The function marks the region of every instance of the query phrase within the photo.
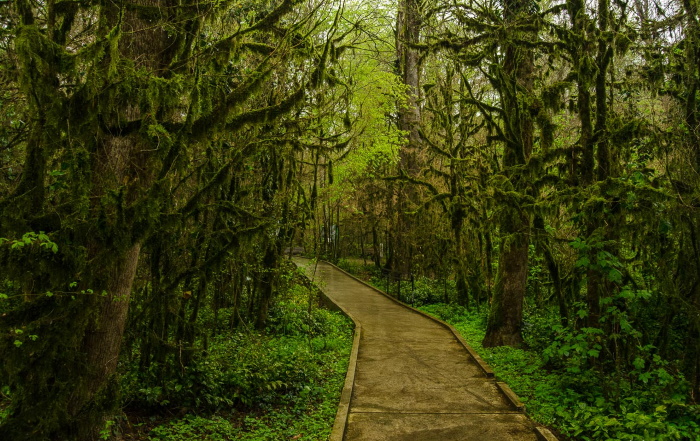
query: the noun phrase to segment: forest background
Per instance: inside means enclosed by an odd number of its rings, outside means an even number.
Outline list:
[[[620,438],[691,439],[697,434],[700,387],[700,29],[697,0],[496,1],[402,0],[397,3],[318,0],[134,0],[17,0],[0,2],[0,340],[3,411],[0,436],[9,439],[93,439],[122,404],[123,378],[134,378],[145,406],[168,406],[203,366],[218,332],[269,328],[272,313],[297,282],[284,257],[295,246],[333,262],[350,255],[368,258],[388,290],[404,300],[416,301],[417,283],[425,277],[445,287],[439,301],[480,312],[485,325],[483,347],[528,347],[542,356],[542,369],[562,373],[560,387],[571,394],[551,418],[563,420],[576,413],[580,425],[568,433],[601,440],[612,426]],[[220,401],[213,392],[210,407],[241,406],[246,400]],[[259,380],[273,390],[277,380]]]

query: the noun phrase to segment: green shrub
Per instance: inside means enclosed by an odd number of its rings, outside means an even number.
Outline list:
[[[130,393],[129,400],[132,406],[147,407],[169,407],[176,403],[180,407],[213,411],[237,406],[256,407],[275,400],[276,395],[301,392],[307,384],[317,382],[322,376],[321,368],[325,358],[334,351],[338,351],[347,341],[348,335],[344,339],[322,336],[306,338],[298,336],[273,336],[257,334],[239,334],[234,337],[220,337],[210,344],[209,355],[200,355],[174,377],[164,382],[158,380],[156,371],[152,370],[133,380],[127,389]]]
[[[225,349],[221,341],[210,363],[221,370],[219,388],[210,392],[227,393],[236,404],[244,404],[247,409],[258,409],[253,412],[226,412],[214,417],[203,417],[190,415],[154,428],[150,434],[150,440],[187,440],[191,439],[276,441],[282,439],[325,440],[330,433],[345,375],[351,342],[351,334],[347,331],[349,324],[343,319],[343,327],[334,327],[332,333],[309,339],[299,336],[257,336],[232,343]],[[201,405],[197,410],[202,411]]]
[[[207,349],[192,353],[190,362],[173,372],[156,365],[142,372],[132,368],[123,378],[123,386],[129,407],[153,412],[178,410],[191,412],[186,417],[171,420],[152,428],[147,436],[149,440],[265,440],[276,441],[282,439],[319,440],[327,439],[331,429],[344,379],[352,341],[351,323],[340,314],[317,308],[309,309],[309,293],[305,289],[293,288],[272,305],[267,329],[263,332],[225,332],[209,339]]]
[[[434,304],[444,302],[445,294],[450,298],[454,298],[455,294],[454,281],[439,281],[424,277],[418,277],[412,282],[409,280],[402,280],[400,288],[400,300],[405,303],[415,306],[420,306]],[[386,278],[380,274],[374,274],[369,279],[369,283],[375,287],[390,294],[395,297],[399,297],[399,281],[392,282],[388,288]]]
[[[619,369],[598,361],[598,355],[617,335],[604,335],[600,329],[586,328],[579,329],[565,328],[558,324],[556,319],[533,314],[529,316],[530,328],[525,334],[530,349],[518,349],[509,347],[485,348],[481,347],[486,325],[485,314],[467,311],[463,308],[452,305],[437,304],[424,306],[422,310],[452,324],[493,369],[499,379],[507,382],[526,405],[529,414],[538,422],[553,427],[572,439],[583,440],[700,440],[700,406],[688,403],[688,385],[668,361],[662,360],[651,345],[637,347],[631,369]],[[617,321],[625,319],[621,312],[608,309]],[[544,332],[547,337],[537,337],[536,332]],[[631,326],[626,332],[635,332]],[[546,338],[552,339],[547,345]]]

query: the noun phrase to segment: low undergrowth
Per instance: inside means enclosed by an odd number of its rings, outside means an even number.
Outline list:
[[[642,350],[635,361],[635,371],[620,373],[596,360],[596,345],[605,345],[605,338],[599,338],[596,332],[584,328],[578,331],[562,327],[552,320],[538,316],[530,317],[524,332],[528,349],[518,349],[509,347],[483,348],[481,344],[486,329],[486,314],[467,310],[456,305],[434,304],[419,308],[453,325],[467,341],[493,369],[499,379],[506,382],[526,404],[528,413],[538,422],[553,428],[565,437],[574,440],[633,440],[648,441],[700,439],[700,406],[688,402],[688,385],[672,366],[653,353],[652,348],[646,348],[647,357]]]
[[[454,300],[456,296],[456,291],[454,281],[449,279],[437,279],[421,276],[399,280],[389,280],[386,274],[379,270],[372,264],[364,264],[355,259],[341,259],[337,262],[337,266],[359,278],[410,305],[418,306]]]
[[[230,440],[325,440],[330,433],[345,376],[352,339],[351,323],[341,315],[326,310],[308,307],[308,294],[299,287],[291,296],[276,303],[270,314],[269,325],[264,332],[225,332],[212,339],[206,352],[200,354],[179,375],[170,375],[168,382],[157,381],[159,373],[155,370],[140,375],[126,374],[123,381],[126,393],[128,422],[121,424],[122,438],[141,441]]]
[[[664,358],[659,350],[642,339],[638,327],[645,324],[636,322],[630,317],[632,307],[649,308],[648,303],[638,300],[649,293],[625,288],[617,296],[606,299],[604,312],[600,318],[601,328],[588,328],[580,326],[562,326],[557,312],[536,304],[526,304],[523,331],[525,345],[521,348],[504,347],[484,348],[481,344],[485,335],[488,307],[470,311],[453,303],[438,303],[439,299],[455,300],[455,290],[453,282],[420,278],[402,289],[402,300],[453,325],[492,368],[499,379],[506,382],[527,406],[527,411],[534,420],[553,429],[562,439],[592,441],[637,440],[641,441],[700,440],[700,406],[692,401],[688,382],[684,379],[678,362]],[[376,268],[340,260],[339,265],[386,292],[388,286],[392,295],[399,291],[396,284],[389,284]],[[582,318],[586,316],[585,308],[579,307],[574,317]],[[605,333],[605,326],[615,331]]]

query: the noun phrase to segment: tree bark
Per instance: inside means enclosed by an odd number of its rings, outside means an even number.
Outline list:
[[[470,302],[465,267],[465,259],[464,241],[462,236],[462,232],[464,220],[464,212],[460,209],[453,206],[451,216],[451,225],[455,243],[456,262],[456,286],[457,300],[458,304],[469,309]]]
[[[116,371],[129,308],[129,302],[138,264],[141,248],[140,240],[134,241],[133,219],[124,218],[124,212],[142,196],[152,181],[155,170],[148,169],[149,158],[142,152],[149,150],[138,134],[105,133],[98,141],[97,151],[93,153],[91,193],[93,219],[106,218],[107,238],[88,238],[88,256],[94,263],[87,281],[95,292],[94,315],[85,332],[82,349],[86,359],[86,371],[75,375],[84,375],[82,388],[76,392],[69,402],[69,411],[75,440],[94,440],[105,419],[118,403],[118,386]],[[162,59],[167,37],[165,31],[140,18],[135,11],[124,11],[123,25],[125,33],[120,39],[119,52],[121,56],[148,70],[155,76],[164,62]],[[113,118],[115,123],[138,120],[142,117],[138,102],[127,102],[114,108],[114,113],[104,118]],[[116,22],[121,13],[115,5],[104,8],[105,17]],[[140,0],[139,4],[146,6],[159,6],[164,0]]]
[[[86,363],[89,371],[85,372],[84,389],[76,391],[69,405],[69,413],[76,423],[75,434],[77,440],[92,440],[96,438],[100,423],[104,417],[102,411],[113,408],[118,401],[118,380],[115,375],[128,311],[132,288],[142,244],[136,243],[122,256],[116,259],[112,267],[108,269],[106,296],[98,295],[96,308],[97,313],[93,323],[88,329],[84,338],[83,351],[86,355]],[[94,424],[82,424],[88,420]],[[94,413],[91,418],[86,418],[90,413]]]
[[[400,160],[399,166],[409,177],[417,177],[421,169],[419,155],[421,142],[419,129],[421,116],[419,105],[420,78],[419,51],[413,46],[419,42],[422,23],[420,9],[420,2],[416,0],[400,0],[397,18],[397,25],[396,46],[399,72],[406,90],[406,99],[398,112],[398,128],[406,133],[405,145],[401,147],[399,154]],[[404,273],[409,273],[412,266],[412,249],[414,245],[410,234],[416,229],[415,216],[410,213],[417,204],[418,194],[417,189],[411,184],[407,182],[399,182],[397,200],[398,214],[394,237],[395,243],[390,270],[400,276]]]
[[[485,347],[506,345],[519,346],[523,341],[521,333],[523,304],[527,285],[530,222],[529,215],[520,207],[508,205],[503,208],[500,225],[501,242],[497,281],[492,301],[486,333],[483,343]],[[523,195],[527,190],[527,184],[514,167],[527,165],[533,149],[533,120],[529,103],[533,88],[534,57],[531,49],[509,44],[505,48],[503,68],[504,88],[501,92],[503,97],[503,104],[506,114],[505,123],[508,138],[505,142],[503,164],[505,173],[511,183],[514,190]],[[504,4],[504,21],[513,22],[526,17],[529,2],[520,0],[510,0]]]
[[[420,65],[419,61],[420,55],[417,49],[413,46],[419,42],[422,23],[420,11],[420,2],[416,0],[401,0],[399,13],[397,17],[397,55],[400,66],[400,71],[403,83],[406,87],[406,101],[405,106],[399,110],[399,128],[407,133],[407,145],[401,149],[401,167],[414,177],[419,170],[419,164],[417,153],[421,143],[419,128],[421,117],[418,103],[420,88]]]
[[[483,341],[483,347],[508,346],[518,347],[523,343],[522,332],[522,314],[527,282],[529,241],[527,233],[529,229],[529,217],[524,213],[514,213],[514,218],[506,219],[501,226],[503,230],[512,232],[511,235],[503,237],[499,251],[500,255],[496,285],[494,291],[485,337]]]

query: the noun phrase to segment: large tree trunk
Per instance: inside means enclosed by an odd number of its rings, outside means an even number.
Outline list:
[[[687,141],[691,161],[690,172],[683,173],[692,176],[694,181],[700,173],[700,129],[698,113],[698,102],[697,93],[700,88],[700,23],[698,19],[698,2],[691,0],[682,1],[686,13],[685,34],[685,52],[686,64],[684,80],[686,90],[685,97],[685,113],[684,118],[689,134]],[[700,315],[694,314],[693,319],[689,325],[687,344],[688,352],[685,364],[685,374],[691,384],[691,397],[697,402],[700,398]],[[700,278],[700,262],[698,254],[700,247],[700,227],[697,206],[691,208],[683,204],[684,209],[689,211],[688,216],[688,229],[696,264],[692,271],[684,271],[683,279],[692,280],[693,289],[688,291],[688,301],[695,311],[700,311],[700,288],[697,283]]]
[[[115,259],[111,268],[107,269],[106,295],[97,295],[94,307],[97,311],[93,321],[86,331],[83,348],[86,358],[87,371],[75,375],[85,374],[83,390],[76,390],[69,404],[70,417],[75,423],[74,431],[76,440],[93,440],[97,438],[97,433],[105,417],[104,412],[113,409],[118,402],[118,380],[115,375],[128,311],[132,287],[139,259],[141,245],[137,242],[122,256]]]
[[[398,117],[398,125],[400,130],[406,132],[406,142],[400,150],[400,169],[411,177],[417,177],[421,169],[419,152],[421,144],[419,131],[420,119],[420,109],[418,104],[420,89],[420,54],[414,46],[419,42],[422,23],[420,9],[420,0],[400,0],[397,18],[397,36],[396,46],[399,72],[403,83],[406,87],[406,102],[399,108]],[[395,241],[390,270],[401,277],[402,274],[410,272],[413,265],[412,259],[414,243],[411,233],[416,229],[416,224],[415,216],[411,214],[417,204],[418,192],[414,185],[406,182],[398,182],[397,204],[398,214],[394,237]]]
[[[485,337],[483,343],[485,347],[505,345],[518,346],[523,342],[521,332],[522,312],[527,283],[530,222],[529,215],[519,207],[509,205],[504,207],[501,217],[500,228],[501,242],[499,263],[496,287],[494,293]],[[503,75],[506,86],[502,91],[507,139],[505,143],[503,161],[505,172],[515,191],[524,194],[527,190],[527,182],[515,168],[528,163],[533,147],[533,120],[529,104],[533,86],[534,60],[532,50],[523,46],[508,44],[505,49]],[[529,2],[520,0],[508,0],[504,8],[505,22],[513,22],[523,18],[527,14]]]
[[[504,346],[518,346],[523,343],[522,334],[522,314],[527,282],[529,241],[527,233],[529,229],[529,217],[524,213],[519,213],[515,210],[509,210],[512,217],[507,216],[501,228],[511,234],[502,237],[496,286],[494,291],[486,333],[483,343],[484,347]]]
[[[138,265],[141,248],[140,239],[136,239],[134,220],[124,217],[124,213],[142,196],[153,180],[154,169],[147,152],[152,150],[139,134],[126,134],[109,132],[98,139],[97,151],[93,152],[91,176],[91,214],[93,219],[104,219],[104,237],[87,238],[88,257],[94,262],[85,281],[96,294],[91,304],[92,315],[85,330],[82,347],[85,358],[86,371],[77,373],[83,386],[70,398],[68,409],[74,440],[95,440],[104,422],[119,404],[116,370],[128,313],[131,293]],[[104,17],[116,23],[123,12],[122,24],[124,32],[119,41],[119,55],[156,76],[162,66],[167,37],[166,33],[138,15],[136,11],[119,11],[115,5],[104,8]],[[103,116],[107,123],[118,127],[126,122],[139,121],[143,116],[138,102],[129,101],[114,107],[112,114]],[[145,6],[159,6],[163,0],[142,0],[136,3]]]

